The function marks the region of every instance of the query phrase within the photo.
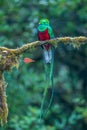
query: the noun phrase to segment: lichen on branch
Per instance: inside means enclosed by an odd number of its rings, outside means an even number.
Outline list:
[[[12,54],[17,55],[15,56],[20,55],[26,52],[26,51],[35,47],[37,47],[41,45],[49,43],[50,44],[54,46],[54,47],[58,47],[56,46],[60,43],[68,44],[72,44],[74,47],[78,47],[83,44],[87,43],[87,37],[83,36],[79,36],[81,37],[59,37],[45,41],[37,41],[29,43],[25,43],[22,47],[15,49],[11,49],[3,47],[0,47],[0,51],[8,51]]]
[[[27,43],[25,44],[21,47],[20,48],[11,50],[12,51],[17,55],[18,55],[22,54],[28,50],[33,48],[36,47],[41,46],[41,45],[49,43],[50,44],[54,46],[55,47],[57,47],[59,43],[70,44],[71,44],[75,47],[78,47],[82,44],[87,43],[87,37],[81,36],[79,37],[59,37],[45,41],[36,41],[31,43]]]

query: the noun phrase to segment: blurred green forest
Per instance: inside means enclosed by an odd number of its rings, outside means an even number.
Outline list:
[[[55,59],[54,78],[55,76],[54,83],[54,96],[53,101],[46,118],[42,118],[39,122],[40,110],[40,106],[42,101],[44,89],[46,86],[44,66],[42,56],[42,51],[40,47],[34,49],[28,52],[21,57],[19,69],[18,70],[14,68],[11,73],[5,73],[6,82],[8,82],[7,91],[6,89],[7,95],[7,100],[9,109],[8,124],[2,128],[0,126],[0,130],[87,130],[87,45],[82,45],[77,49],[69,45],[65,45],[60,43],[55,51]],[[68,36],[87,36],[87,0],[0,0],[0,46],[3,46],[11,48],[16,48],[21,46],[25,43],[35,41],[37,40],[37,31],[38,21],[42,18],[48,18],[53,29],[55,37]],[[23,63],[23,58],[27,56],[36,60],[36,62],[27,65]],[[46,101],[48,104],[51,94],[51,86],[49,87],[47,96]]]

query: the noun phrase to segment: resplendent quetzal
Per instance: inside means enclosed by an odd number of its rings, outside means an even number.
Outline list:
[[[43,96],[43,100],[41,106],[41,114],[40,118],[45,114],[46,117],[47,111],[49,108],[52,102],[54,88],[53,90],[53,75],[54,61],[54,48],[51,44],[47,43],[47,44],[40,46],[43,48],[43,52],[45,64],[46,76],[47,84],[45,88],[45,90]],[[37,27],[38,35],[38,40],[42,41],[49,40],[53,38],[54,38],[54,34],[52,29],[49,23],[49,20],[47,19],[41,19],[39,22],[38,29]],[[51,82],[52,89],[52,93],[49,103],[48,107],[45,113],[44,112],[43,114],[43,109],[46,96],[48,88],[50,85]]]
[[[41,42],[42,41],[48,40],[54,38],[54,34],[52,29],[50,25],[49,24],[49,20],[47,19],[41,19],[39,23],[38,30],[38,38]],[[44,57],[45,63],[51,63],[52,57],[52,49],[50,44],[45,44],[44,46],[43,44]]]

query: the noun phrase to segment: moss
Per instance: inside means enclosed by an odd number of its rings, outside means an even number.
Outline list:
[[[0,71],[3,71],[1,72],[6,71],[10,71],[13,67],[17,66],[15,67],[18,67],[19,61],[19,56],[17,56],[10,50],[6,50],[8,49],[4,50],[2,50],[4,49],[0,50]]]
[[[7,85],[5,81],[4,82],[3,72],[0,72],[0,118],[2,127],[5,123],[7,123],[8,109],[8,107],[6,101],[6,94],[5,90]]]
[[[8,107],[6,101],[6,90],[5,92],[7,84],[6,83],[4,79],[4,71],[11,71],[13,67],[17,67],[18,69],[19,61],[19,56],[16,56],[13,52],[13,51],[12,51],[4,48],[0,49],[0,118],[2,127],[6,122],[7,124],[8,109]]]

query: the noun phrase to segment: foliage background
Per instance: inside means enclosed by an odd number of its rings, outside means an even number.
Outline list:
[[[81,46],[77,49],[76,49],[69,45],[65,45],[60,43],[57,48],[55,52],[55,84],[54,97],[52,105],[48,113],[47,117],[39,122],[40,106],[42,100],[42,96],[45,86],[46,88],[46,83],[44,79],[44,67],[42,59],[42,51],[40,47],[37,48],[28,52],[21,58],[20,65],[18,70],[14,69],[11,73],[5,73],[6,81],[8,82],[7,93],[7,100],[9,109],[8,124],[2,128],[0,130],[83,130],[87,130],[87,59],[86,61],[87,55],[87,45]],[[66,36],[77,36],[82,35],[87,36],[87,9],[86,0],[76,0],[72,1],[68,0],[4,0],[0,0],[0,46],[5,46],[11,48],[16,48],[21,46],[25,43],[30,42],[37,40],[37,28],[39,20],[44,17],[49,19],[55,33],[55,37]],[[27,56],[36,60],[37,62],[26,65],[23,62],[23,57]],[[51,94],[51,87],[48,90],[47,102],[49,102],[49,98]]]

